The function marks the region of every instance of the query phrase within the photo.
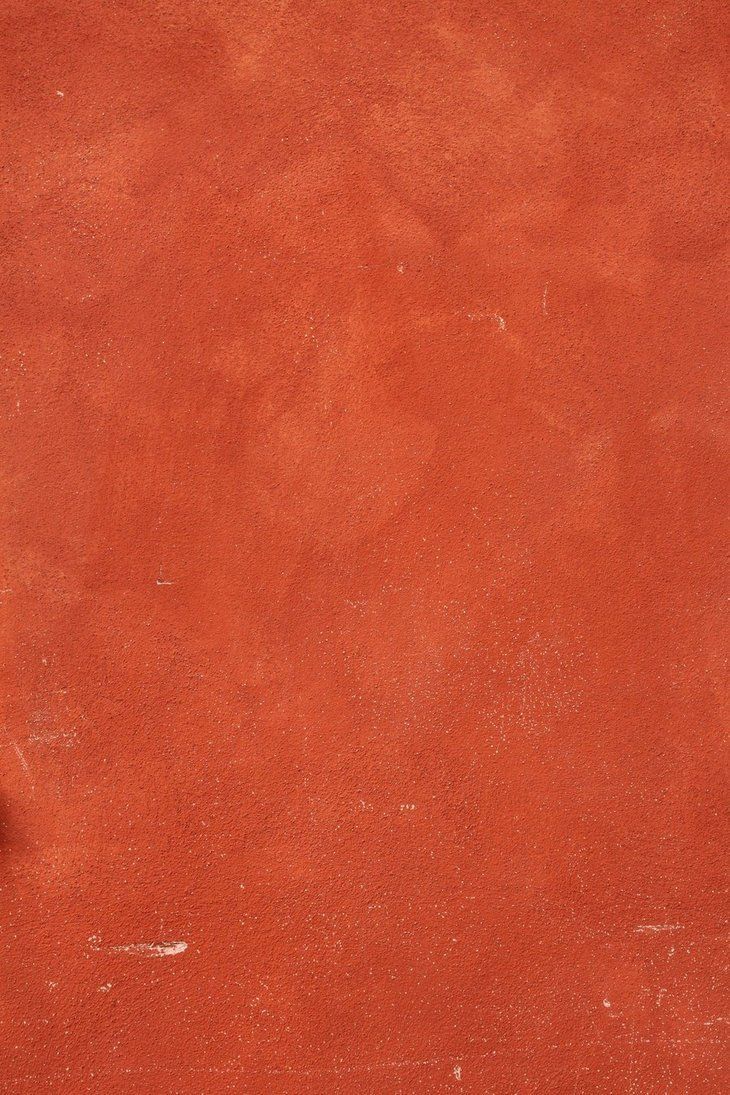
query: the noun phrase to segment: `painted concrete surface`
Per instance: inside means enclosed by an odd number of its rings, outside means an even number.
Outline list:
[[[727,1091],[725,642],[726,450],[723,77],[728,36],[721,3],[667,3],[276,0],[6,0],[2,8],[3,168],[2,637],[0,1036],[3,1091],[94,1093],[693,1093]]]

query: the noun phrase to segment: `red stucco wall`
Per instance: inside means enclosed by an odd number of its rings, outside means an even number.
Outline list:
[[[726,402],[720,365],[724,319],[723,130],[724,4],[668,3],[279,0],[5,0],[1,14],[4,143],[2,417],[3,466],[0,1027],[3,1091],[89,1093],[686,1093],[727,1091],[723,1047],[729,1014],[725,986],[724,521]]]

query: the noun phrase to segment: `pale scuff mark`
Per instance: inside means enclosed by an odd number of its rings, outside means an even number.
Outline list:
[[[30,771],[28,763],[20,747],[16,741],[12,739],[11,743],[15,751],[26,774],[30,775]]]
[[[547,317],[547,299],[548,287],[549,283],[546,283],[543,290],[542,301],[542,314]]]
[[[152,957],[161,957],[174,956],[185,952],[188,947],[187,942],[181,941],[122,944],[107,946],[102,945],[98,937],[90,936],[89,942],[93,951],[103,951],[113,954],[128,954]]]
[[[468,320],[472,322],[478,321],[482,322],[488,319],[494,321],[502,332],[506,329],[506,321],[502,314],[485,312],[480,310],[476,311],[468,311],[460,310],[455,313],[457,315],[465,315]]]
[[[637,933],[642,933],[646,934],[664,932],[672,932],[682,930],[683,926],[679,924],[647,924],[637,926],[633,929]]]
[[[17,742],[11,739],[11,744],[18,757],[23,770],[29,781],[32,793],[34,794],[35,788],[33,779],[28,762],[23,752]]]
[[[461,1081],[462,1077],[462,1070],[460,1065],[455,1065],[453,1071],[454,1076],[457,1081]]]
[[[45,745],[60,742],[66,747],[71,748],[77,743],[78,739],[75,731],[67,731],[63,730],[58,732],[38,733],[30,734],[27,739],[28,743]]]
[[[142,943],[114,946],[109,948],[110,953],[121,953],[157,957],[162,957],[178,955],[187,950],[188,943],[182,941],[176,942]]]

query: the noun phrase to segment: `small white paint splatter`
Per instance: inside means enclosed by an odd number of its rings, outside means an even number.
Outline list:
[[[414,811],[416,808],[416,804],[406,803],[400,805],[400,811]]]
[[[56,95],[59,97],[64,97],[65,93],[61,90],[56,90]]]
[[[603,1002],[603,1006],[607,1009],[611,1007],[611,1003],[608,999],[604,999]]]
[[[399,274],[403,275],[405,270],[405,266],[402,262],[397,264],[397,269]]]
[[[462,1077],[462,1070],[460,1065],[455,1065],[453,1071],[454,1076],[457,1081],[461,1081]]]
[[[491,316],[497,323],[500,329],[500,330],[504,331],[506,328],[506,322],[503,316],[499,314],[495,313]]]
[[[105,983],[99,987],[99,991],[105,993],[106,993],[111,989],[112,985],[112,983]]]

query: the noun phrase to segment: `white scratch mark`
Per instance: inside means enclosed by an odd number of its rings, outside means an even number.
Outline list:
[[[175,584],[174,581],[162,579],[162,568],[160,568],[159,574],[156,580],[157,586],[171,586]]]
[[[182,941],[177,942],[143,943],[115,946],[108,949],[113,953],[123,953],[157,957],[173,956],[182,953],[187,950],[187,943]]]
[[[548,287],[549,283],[546,283],[543,290],[542,299],[542,313],[545,317],[547,314],[547,299]]]
[[[93,950],[98,951],[104,950],[113,954],[129,954],[154,957],[162,957],[178,955],[187,950],[188,944],[183,941],[124,944],[104,947],[96,936],[90,936],[89,941]]]
[[[679,924],[647,924],[635,926],[634,931],[637,933],[642,933],[646,934],[650,933],[667,932],[682,930],[683,926]]]
[[[33,794],[35,789],[33,779],[29,765],[23,752],[18,744],[15,740],[11,740],[12,746],[18,757],[24,772],[28,778],[31,788]]]

